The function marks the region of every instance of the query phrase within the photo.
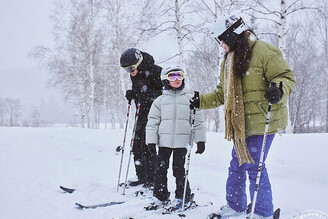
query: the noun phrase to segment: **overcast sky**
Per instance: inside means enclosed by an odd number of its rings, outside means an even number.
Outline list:
[[[46,45],[50,45],[51,41],[51,35],[50,31],[52,26],[49,17],[52,6],[52,0],[0,0],[0,28],[1,32],[0,37],[0,71],[5,70],[27,68],[36,67],[37,65],[34,61],[27,58],[28,54],[34,46],[42,44]]]
[[[34,46],[40,45],[51,46],[52,38],[51,33],[52,23],[49,17],[52,9],[53,0],[0,0],[0,28],[1,32],[0,37],[0,98],[10,98],[19,99],[24,106],[24,113],[29,113],[29,108],[36,106],[39,107],[42,102],[50,102],[49,107],[55,108],[62,105],[61,96],[57,89],[47,87],[47,83],[50,74],[46,70],[41,68],[34,60],[27,57]],[[47,117],[45,114],[43,117]],[[46,119],[51,120],[51,118]]]

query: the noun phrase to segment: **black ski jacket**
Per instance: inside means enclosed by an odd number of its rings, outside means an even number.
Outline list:
[[[163,87],[160,76],[162,68],[154,64],[154,60],[152,56],[147,53],[142,52],[143,57],[143,61],[141,63],[138,67],[138,72],[136,76],[130,76],[132,83],[132,89],[135,93],[137,97],[137,102],[141,104],[140,108],[136,131],[144,131],[147,123],[147,117],[152,103],[156,98],[162,94],[162,87]]]

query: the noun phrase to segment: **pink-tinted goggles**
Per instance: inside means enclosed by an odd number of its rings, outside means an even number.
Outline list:
[[[167,75],[167,79],[170,81],[175,81],[176,79],[181,80],[183,80],[184,76],[183,77],[183,72],[181,71],[172,71],[174,72],[169,72]]]

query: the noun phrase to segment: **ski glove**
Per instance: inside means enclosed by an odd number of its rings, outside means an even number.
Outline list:
[[[137,98],[136,93],[132,90],[128,90],[127,89],[126,94],[125,96],[129,103],[130,101],[131,103],[132,99],[137,100]]]
[[[197,149],[195,153],[198,154],[202,154],[205,150],[205,142],[198,142],[197,145]]]
[[[151,143],[153,144],[148,144],[148,149],[151,155],[157,155],[156,146],[156,144],[155,144]]]
[[[195,94],[190,100],[190,109],[200,108],[198,107],[200,107],[200,103],[199,92],[195,92]]]
[[[275,86],[270,86],[272,87],[267,88],[265,95],[265,98],[272,104],[277,104],[280,100],[282,96],[282,89],[279,88]]]

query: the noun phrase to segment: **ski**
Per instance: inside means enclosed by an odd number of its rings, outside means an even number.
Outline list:
[[[109,202],[100,204],[90,205],[84,205],[80,203],[75,203],[76,207],[79,209],[93,209],[101,207],[107,207],[115,205],[117,205],[125,203],[125,201],[120,201],[122,202]],[[148,198],[145,193],[145,191],[141,190],[139,190],[134,193],[136,197],[142,197],[142,199],[144,198]]]
[[[280,217],[280,208],[278,208],[274,211],[273,218],[274,219],[279,219]],[[246,219],[251,219],[249,217],[251,216],[249,215],[248,216],[247,214]]]
[[[202,205],[198,205],[194,200],[194,194],[191,194],[190,200],[187,204],[186,202],[185,205],[184,211],[194,209],[200,207],[205,207],[213,204],[214,203],[210,202],[207,204]],[[185,217],[186,215],[181,212],[180,211],[182,210],[181,206],[170,206],[168,207],[164,207],[164,211],[163,209],[162,214],[170,214],[179,211],[179,216],[181,217]]]
[[[225,218],[229,219],[233,217],[222,216],[219,214],[213,213],[207,216],[208,219],[221,219]],[[234,218],[240,218],[251,219],[249,218],[250,216],[251,209],[251,205],[250,203],[247,207],[246,214],[246,216],[239,216]],[[273,218],[274,219],[279,219],[280,217],[280,210],[281,212],[280,208],[278,208],[274,211]]]
[[[169,208],[164,208],[164,211],[162,213],[163,215],[168,214],[174,213],[179,211],[178,215],[181,217],[185,217],[186,216],[185,214],[181,214],[180,212],[181,208],[167,207]],[[191,201],[193,202],[189,204],[189,205],[184,208],[184,211],[190,210],[201,207],[206,207],[214,204],[212,203],[205,204],[203,205],[198,205],[195,201]]]
[[[66,192],[68,193],[72,193],[76,190],[74,189],[65,187],[61,186],[60,185],[60,189],[61,189]]]
[[[155,204],[154,202],[149,205],[143,208],[147,211],[152,211],[165,208],[166,207],[167,207],[170,202],[171,201],[163,201],[163,202],[159,204]]]
[[[274,219],[279,219],[280,217],[280,210],[281,212],[280,208],[277,208],[274,213],[273,216]]]
[[[116,205],[126,203],[124,202],[110,202],[106,203],[91,205],[84,205],[79,203],[75,203],[76,207],[79,209],[95,209],[99,207],[106,207]]]

